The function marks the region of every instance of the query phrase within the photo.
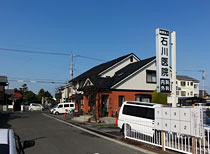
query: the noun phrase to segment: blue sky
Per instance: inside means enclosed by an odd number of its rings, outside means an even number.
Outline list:
[[[133,52],[141,59],[147,58],[155,55],[155,28],[162,28],[177,32],[177,73],[183,75],[187,75],[195,78],[201,81],[201,73],[196,71],[180,71],[183,70],[199,70],[204,69],[207,73],[207,78],[205,82],[206,89],[210,92],[210,65],[209,61],[210,57],[210,0],[178,0],[174,1],[166,0],[76,0],[61,1],[51,0],[41,0],[27,1],[29,0],[16,1],[8,0],[6,1],[0,0],[0,48],[5,48],[46,52],[53,52],[70,53],[107,60],[110,60]],[[66,81],[70,79],[70,57],[64,56],[18,53],[0,50],[0,75],[6,75],[10,79],[14,78],[33,79],[46,79]],[[74,61],[75,75],[76,76],[90,68],[103,62],[83,58],[75,57]],[[62,84],[47,84],[27,83],[29,88],[35,92],[42,88],[54,93],[56,88]],[[20,87],[23,83],[10,81],[10,88]]]

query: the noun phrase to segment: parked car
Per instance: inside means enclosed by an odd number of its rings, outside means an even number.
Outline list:
[[[75,103],[73,102],[68,102],[64,103],[60,103],[54,106],[50,111],[50,113],[55,114],[60,114],[68,112],[72,110],[75,110]]]
[[[12,129],[0,129],[0,154],[24,154],[24,149],[31,147],[35,145],[35,141],[33,140],[25,141],[21,144],[19,136],[16,135]]]
[[[130,101],[125,101],[127,102],[123,102],[122,106],[121,106],[118,118],[118,126],[121,130],[123,133],[124,131],[125,124],[127,128],[127,125],[130,130],[133,129],[138,132],[142,132],[141,133],[152,137],[154,133],[154,129],[155,111],[155,107],[160,107],[163,105],[159,104],[155,104],[146,102]]]
[[[206,106],[206,103],[195,103],[194,106],[197,107],[202,107]]]
[[[29,111],[42,111],[44,108],[41,104],[31,103],[29,107]]]

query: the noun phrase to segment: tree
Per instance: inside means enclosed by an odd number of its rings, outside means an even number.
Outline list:
[[[42,103],[42,99],[46,100],[50,103],[52,103],[50,104],[54,103],[54,101],[53,97],[48,91],[44,91],[43,87],[41,90],[40,88],[40,92],[39,90],[37,97],[39,103]]]
[[[37,103],[38,101],[36,94],[35,94],[31,91],[27,91],[24,96],[24,100],[27,102],[32,103]]]
[[[157,93],[157,90],[155,90],[152,95],[152,103],[160,104],[167,105],[167,96],[169,95],[165,94]]]
[[[42,97],[46,97],[44,96],[45,94],[45,92],[43,88],[41,89],[39,90],[41,91],[39,91],[37,96],[39,104],[40,103],[42,102]]]
[[[27,84],[23,84],[22,87],[23,88],[19,88],[19,92],[22,94],[26,93],[28,90]]]
[[[20,87],[19,90],[20,94],[21,92],[22,98],[22,103],[26,101],[25,100],[24,98],[26,97],[24,97],[26,93],[28,90],[27,84],[23,84],[21,89]]]

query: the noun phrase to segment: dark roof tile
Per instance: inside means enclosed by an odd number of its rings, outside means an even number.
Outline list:
[[[81,80],[92,76],[96,76],[100,73],[104,71],[112,66],[117,63],[121,61],[127,57],[133,54],[133,55],[135,54],[131,53],[130,54],[123,56],[107,62],[94,67],[78,76],[72,80],[71,81],[77,80]]]
[[[181,75],[177,75],[176,78],[179,80],[192,81],[197,82],[195,83],[199,83],[199,80],[197,80],[193,78],[186,76]]]
[[[155,57],[153,57],[137,62],[135,62],[126,66],[120,70],[116,72],[114,76],[109,78],[104,78],[95,76],[90,78],[91,82],[93,82],[94,86],[98,88],[99,89],[109,89],[116,84],[133,73],[141,68],[147,64],[155,59]]]

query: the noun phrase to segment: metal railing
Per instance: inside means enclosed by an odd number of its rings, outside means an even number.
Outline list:
[[[148,124],[145,125],[145,121],[142,121],[142,124],[140,121],[137,125],[136,123],[133,129],[132,127],[133,125],[134,124],[129,122],[125,122],[124,127],[124,137],[130,139],[153,145],[158,147],[162,147],[162,149],[168,149],[183,153],[187,153],[206,154],[210,154],[210,128],[206,127],[204,127],[205,136],[198,138],[191,136],[175,133],[163,131],[158,131],[154,129],[154,126],[150,125],[150,127],[144,127]],[[149,129],[150,133],[148,134],[144,132],[148,132],[147,131],[143,129]],[[151,136],[151,129],[153,133]]]

